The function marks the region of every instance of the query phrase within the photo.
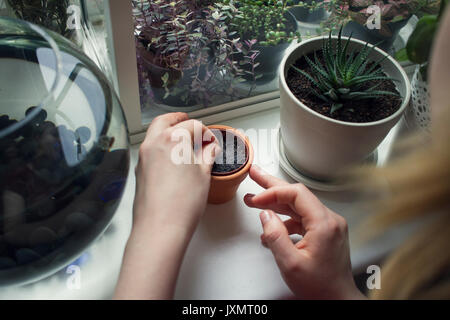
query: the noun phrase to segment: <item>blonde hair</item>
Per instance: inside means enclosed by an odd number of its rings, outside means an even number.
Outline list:
[[[368,170],[369,180],[378,185],[381,181],[389,186],[389,196],[381,202],[379,213],[370,217],[365,225],[380,233],[395,225],[418,219],[424,219],[425,227],[416,235],[408,240],[389,257],[382,267],[381,290],[374,290],[369,297],[376,299],[438,299],[443,298],[450,299],[450,166],[450,105],[448,109],[442,110],[439,119],[433,125],[433,132],[429,138],[417,137],[411,138],[402,145],[402,149],[414,147],[415,151],[406,156],[399,158],[390,165],[384,168],[372,168]]]

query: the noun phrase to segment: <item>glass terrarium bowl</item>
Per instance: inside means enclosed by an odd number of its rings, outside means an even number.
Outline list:
[[[125,187],[129,165],[128,131],[120,103],[107,80],[94,63],[63,37],[23,21],[0,17],[0,258],[0,286],[30,283],[48,276],[72,262],[107,228],[114,214]]]

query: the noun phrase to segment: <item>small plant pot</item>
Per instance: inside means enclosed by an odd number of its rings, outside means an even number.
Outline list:
[[[284,56],[285,50],[291,45],[288,42],[284,42],[274,46],[263,46],[256,44],[252,49],[260,52],[254,63],[259,63],[259,66],[255,70],[255,75],[259,76],[259,79],[256,80],[260,84],[266,83],[271,81],[277,77],[280,63]],[[298,28],[298,24],[294,16],[289,12],[286,13],[287,22],[291,30],[295,32]],[[251,71],[251,66],[247,65],[241,66],[244,71]],[[237,54],[235,58],[238,61],[245,59],[242,54]],[[246,74],[244,78],[249,81],[253,80],[250,75]]]
[[[231,127],[220,125],[208,126],[218,138],[222,146],[223,152],[217,157],[211,176],[211,184],[208,199],[208,203],[213,204],[223,204],[233,199],[240,184],[245,180],[248,175],[253,162],[254,154],[253,148],[248,138],[237,130]],[[236,160],[232,164],[228,165],[229,161],[225,161],[227,157],[223,155],[228,155],[230,159]],[[222,161],[222,165],[218,164],[220,158]]]
[[[391,36],[385,36],[380,34],[379,30],[373,29],[375,30],[368,29],[367,26],[358,23],[354,21],[351,21],[346,24],[343,29],[343,35],[348,36],[352,35],[352,39],[353,38],[368,42],[387,52],[391,49],[397,36],[398,36],[399,32],[408,22],[410,18],[405,18],[407,19],[387,24],[392,34]]]
[[[298,21],[308,23],[318,23],[326,18],[327,14],[325,9],[323,8],[311,11],[307,8],[301,7],[295,7],[290,9],[290,11],[295,17]],[[312,0],[305,0],[304,3],[311,4]],[[297,4],[301,1],[297,0],[293,4]],[[315,1],[318,2],[324,2],[322,1]]]
[[[171,95],[166,98],[165,99],[166,91],[164,87],[163,76],[168,73],[168,88],[171,89],[178,87],[190,86],[192,84],[194,73],[194,69],[187,69],[183,71],[161,67],[153,63],[153,55],[147,51],[142,47],[138,48],[142,63],[147,71],[148,79],[156,102],[170,106],[177,107],[181,107],[192,106],[196,104],[195,99],[191,98],[187,100],[182,98],[182,94]],[[205,71],[201,70],[202,74]]]
[[[361,163],[372,154],[394,126],[398,123],[410,101],[411,89],[409,79],[400,65],[390,56],[379,65],[388,76],[397,80],[396,87],[402,98],[402,103],[396,112],[388,117],[378,121],[363,123],[355,123],[336,120],[321,114],[311,109],[298,99],[289,88],[286,78],[291,65],[304,55],[321,50],[324,37],[317,37],[302,42],[287,54],[281,65],[280,76],[280,95],[281,103],[280,116],[282,141],[284,145],[285,154],[291,164],[301,173],[316,180],[327,181],[333,180],[347,168]],[[369,61],[378,61],[388,54],[375,47],[369,57]],[[352,39],[349,44],[349,50],[360,51],[366,44],[360,40]],[[333,37],[333,42],[337,42],[337,37]]]

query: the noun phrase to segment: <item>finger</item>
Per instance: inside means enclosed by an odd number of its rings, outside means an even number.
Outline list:
[[[304,236],[306,232],[303,227],[301,223],[292,219],[291,219],[284,221],[285,226],[289,235],[299,235]],[[261,243],[265,248],[269,248],[263,233],[260,238],[261,239]],[[296,244],[296,248],[300,248],[297,246]]]
[[[147,132],[149,137],[154,137],[161,133],[164,130],[168,128],[176,125],[181,122],[185,121],[189,119],[188,115],[185,113],[177,112],[179,113],[170,113],[159,116],[154,119],[151,123]]]
[[[281,179],[275,177],[267,173],[257,165],[253,165],[250,171],[250,177],[257,183],[262,187],[266,189],[275,186],[288,185],[289,183]]]
[[[178,130],[183,130],[187,131],[191,138],[192,143],[195,148],[202,148],[203,142],[205,132],[208,132],[206,139],[212,141],[216,141],[215,135],[205,126],[201,122],[197,120],[188,120],[179,123],[173,126],[175,132]]]
[[[256,196],[253,194],[246,194],[244,197],[244,202],[247,206],[251,208],[255,208],[264,210],[268,209],[273,211],[279,214],[286,215],[290,216],[294,218],[298,218],[296,213],[295,212],[289,205],[283,204],[271,204],[267,206],[261,206],[254,202],[253,199]]]
[[[190,136],[192,145],[193,146],[195,163],[203,166],[206,171],[210,172],[213,164],[215,160],[217,154],[219,154],[221,149],[218,142],[216,137],[213,132],[199,121],[197,120],[188,120],[177,124],[173,127],[174,129],[173,134],[177,135],[177,130],[182,130]],[[183,136],[187,136],[184,133]]]
[[[263,233],[260,237],[261,243],[265,248],[269,249],[269,248],[266,241],[264,237],[264,235]]]
[[[295,220],[291,219],[284,221],[284,223],[289,235],[295,235],[295,234],[299,235],[304,236],[306,232],[301,223]]]
[[[293,185],[277,186],[269,189],[253,197],[251,202],[256,206],[266,208],[275,205],[289,205],[295,213],[294,220],[296,216],[300,217],[305,230],[307,230],[312,226],[321,222],[326,216],[326,210],[322,203],[303,185],[299,184]]]
[[[202,148],[202,155],[201,164],[208,173],[211,173],[211,171],[217,155],[221,154],[221,148],[217,142],[212,142],[214,143],[210,143]],[[198,157],[198,155],[195,156]]]
[[[284,224],[278,216],[271,211],[267,211],[260,212],[260,217],[264,232],[264,240],[268,247],[272,252],[277,263],[281,271],[285,271],[289,269],[298,257],[298,251],[288,235],[288,232]]]

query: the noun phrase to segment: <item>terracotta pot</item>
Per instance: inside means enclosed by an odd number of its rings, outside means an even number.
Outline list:
[[[211,175],[211,184],[208,199],[208,203],[213,204],[223,204],[233,199],[239,186],[246,178],[252,165],[254,157],[254,150],[248,138],[240,132],[232,127],[220,125],[214,125],[207,128],[225,131],[230,131],[244,141],[246,145],[248,155],[246,164],[236,172],[226,175]]]

